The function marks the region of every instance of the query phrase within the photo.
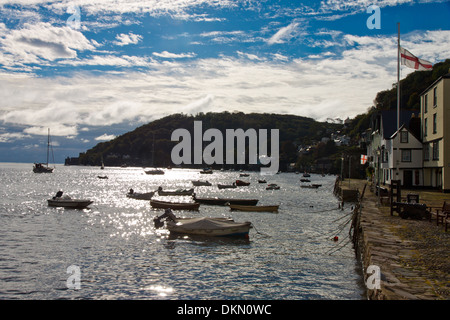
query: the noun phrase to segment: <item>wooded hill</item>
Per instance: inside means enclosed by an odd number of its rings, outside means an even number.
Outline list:
[[[223,136],[225,147],[226,129],[232,129],[255,129],[257,133],[261,129],[267,129],[268,151],[270,156],[270,145],[271,129],[279,129],[279,138],[280,168],[285,168],[287,164],[297,161],[297,146],[305,144],[310,144],[319,140],[324,136],[328,136],[334,131],[340,129],[342,125],[324,122],[318,122],[309,118],[291,115],[269,114],[265,113],[261,114],[256,113],[246,114],[239,112],[223,112],[221,113],[200,113],[196,115],[174,114],[152,122],[107,142],[100,143],[85,153],[80,154],[79,164],[86,165],[100,165],[102,157],[106,166],[118,166],[122,165],[163,167],[174,166],[171,159],[172,149],[180,142],[171,140],[172,132],[180,128],[188,130],[194,142],[194,121],[202,121],[202,135],[207,129],[214,128],[220,130]],[[224,164],[224,168],[251,169],[253,166]],[[198,165],[181,165],[185,167],[193,167],[204,168],[205,164]],[[211,143],[205,140],[202,149]],[[211,167],[222,168],[221,164]],[[246,143],[248,159],[248,139]],[[227,154],[224,149],[223,155]]]
[[[344,128],[342,124],[319,122],[309,118],[291,115],[246,113],[241,112],[201,113],[195,115],[177,114],[165,117],[147,124],[107,142],[100,143],[80,155],[77,164],[100,166],[102,158],[106,166],[117,166],[124,165],[150,167],[148,166],[161,167],[174,166],[171,159],[172,148],[179,143],[171,141],[172,131],[181,128],[187,129],[193,138],[193,127],[194,121],[202,121],[203,132],[210,128],[220,129],[224,138],[226,129],[268,129],[279,129],[280,161],[280,170],[286,170],[289,163],[296,163],[296,170],[302,171],[320,167],[320,162],[328,164],[325,172],[340,173],[342,155],[347,158],[352,157],[355,164],[351,168],[359,175],[364,175],[364,168],[359,165],[359,156],[366,153],[364,146],[357,145],[360,139],[370,126],[370,119],[378,110],[397,109],[397,90],[395,82],[391,89],[382,91],[376,95],[373,106],[368,106],[368,111],[355,117]],[[401,80],[401,109],[420,109],[420,94],[438,78],[448,73],[450,68],[450,58],[443,62],[435,64],[431,71],[419,71],[409,74],[405,79]],[[336,147],[332,139],[326,143],[319,143],[321,139],[337,131],[350,136],[353,142],[352,146]],[[216,168],[251,169],[258,169],[250,165],[225,165],[212,166]],[[310,153],[304,154],[298,154],[298,146],[316,145]],[[206,167],[205,163],[200,165],[185,165],[182,167]],[[207,146],[211,142],[203,142],[203,148]],[[270,141],[268,147],[270,155]],[[344,172],[348,169],[343,168]]]

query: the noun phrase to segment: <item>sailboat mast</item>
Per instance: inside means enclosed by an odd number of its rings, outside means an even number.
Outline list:
[[[400,81],[400,23],[397,23],[398,29],[398,41],[397,64],[397,131],[400,127]]]
[[[48,127],[48,136],[47,151],[47,160],[46,165],[48,168],[49,156],[50,140],[50,130]]]

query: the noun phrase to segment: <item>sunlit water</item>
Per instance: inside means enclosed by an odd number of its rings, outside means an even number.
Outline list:
[[[199,170],[177,169],[166,170],[166,175],[154,176],[145,174],[142,168],[107,168],[66,166],[58,165],[53,174],[34,174],[31,164],[4,164],[0,165],[0,299],[259,299],[294,300],[317,299],[362,299],[364,294],[359,262],[355,258],[354,248],[348,241],[348,226],[342,230],[343,216],[350,212],[350,203],[345,210],[338,209],[338,200],[333,196],[334,176],[311,175],[311,182],[323,185],[318,189],[301,189],[300,174],[284,173],[265,177],[268,182],[280,184],[281,190],[265,190],[266,184],[258,184],[259,174],[254,172],[245,178],[239,178],[239,172],[217,171],[210,175],[199,174]],[[206,238],[196,239],[169,236],[165,229],[154,230],[153,218],[164,211],[151,208],[149,201],[129,199],[125,195],[131,187],[137,192],[153,191],[161,185],[164,189],[191,188],[193,180],[209,180],[213,186],[195,187],[197,196],[211,196],[260,199],[259,205],[280,204],[279,213],[235,212],[226,207],[201,205],[198,212],[176,211],[177,216],[218,216],[231,217],[236,221],[251,221],[253,225],[249,239]],[[48,207],[46,200],[54,195],[60,189],[74,198],[91,198],[94,202],[88,209],[79,210]],[[66,271],[70,265],[80,269],[80,290],[71,288],[67,281],[71,275]],[[217,183],[228,184],[238,179],[251,181],[250,186],[221,190],[217,189]],[[193,201],[190,197],[170,197],[177,200]],[[336,242],[330,240],[339,233],[340,241]],[[98,179],[99,175],[107,175],[109,179]]]

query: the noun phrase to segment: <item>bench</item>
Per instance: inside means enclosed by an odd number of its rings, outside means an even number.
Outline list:
[[[447,201],[444,201],[442,208],[437,208],[437,210],[430,215],[430,220],[431,222],[431,217],[434,216],[436,217],[436,222],[438,226],[439,224],[440,221],[443,225],[444,223],[447,231],[447,224],[450,224],[449,218],[450,216],[450,203],[447,203]]]

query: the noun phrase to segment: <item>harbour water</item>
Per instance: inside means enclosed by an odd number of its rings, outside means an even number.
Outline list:
[[[266,185],[257,182],[262,178],[257,172],[250,172],[248,177],[242,178],[235,171],[216,171],[212,174],[204,175],[193,169],[166,169],[164,175],[146,175],[143,168],[105,168],[57,165],[52,174],[36,174],[32,172],[32,164],[0,163],[0,170],[0,299],[128,299],[201,300],[205,299],[274,300],[355,300],[364,299],[365,290],[360,267],[351,244],[347,240],[348,226],[342,229],[338,226],[346,219],[337,220],[350,212],[350,204],[343,210],[338,208],[338,199],[333,196],[334,176],[310,175],[311,183],[322,184],[318,189],[301,188],[301,174],[285,173],[264,177],[268,183],[277,183],[281,190],[266,190]],[[171,237],[165,229],[154,229],[153,218],[164,211],[152,209],[148,201],[127,198],[126,194],[131,187],[137,192],[155,191],[161,185],[164,189],[193,188],[191,180],[208,180],[213,186],[194,187],[198,197],[259,198],[259,205],[280,204],[279,213],[229,211],[229,207],[201,205],[198,212],[176,211],[177,216],[200,216],[231,217],[236,221],[251,221],[254,227],[248,239]],[[89,198],[95,202],[88,209],[80,210],[48,207],[47,200],[60,190],[74,198]],[[228,184],[237,179],[251,181],[250,186],[219,190],[217,183]],[[78,269],[79,289],[71,287],[71,270]],[[192,201],[191,197],[155,197],[163,199]],[[339,235],[339,242],[332,241],[335,235]],[[97,178],[106,175],[108,179]]]

